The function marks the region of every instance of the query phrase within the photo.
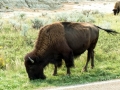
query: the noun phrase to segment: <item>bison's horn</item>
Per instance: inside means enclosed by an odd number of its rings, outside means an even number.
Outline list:
[[[34,60],[29,57],[28,57],[31,62],[34,63]]]

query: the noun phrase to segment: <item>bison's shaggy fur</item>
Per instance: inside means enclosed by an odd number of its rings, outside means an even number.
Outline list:
[[[113,11],[114,15],[118,15],[120,10],[120,1],[117,1],[115,4]]]
[[[87,59],[86,65],[85,66],[83,70],[86,71],[87,71],[87,67],[88,63],[90,60],[91,58],[91,68],[95,67],[94,66],[94,49],[98,40],[99,34],[99,29],[102,29],[109,33],[118,33],[114,31],[109,29],[104,29],[92,24],[88,23],[81,23],[63,22],[57,22],[59,23],[55,23],[48,25],[47,25],[41,28],[39,33],[38,37],[34,50],[26,55],[25,58],[25,64],[26,70],[30,79],[40,79],[38,78],[44,79],[45,77],[44,73],[43,72],[44,67],[49,63],[53,63],[55,66],[54,74],[58,73],[57,72],[57,66],[61,66],[62,59],[64,60],[67,68],[67,74],[70,74],[70,67],[74,66],[74,62],[73,57],[81,55],[81,54],[87,50],[88,50]]]

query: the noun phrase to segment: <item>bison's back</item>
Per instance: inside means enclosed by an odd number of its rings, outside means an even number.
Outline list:
[[[82,54],[83,52],[91,47],[91,45],[95,43],[95,45],[98,39],[99,33],[98,27],[97,29],[94,25],[87,23],[76,23],[66,22],[62,22],[63,25],[65,30],[65,37],[69,46],[73,51],[74,55],[77,55],[75,56]]]
[[[115,4],[114,9],[120,8],[120,1],[117,1]]]

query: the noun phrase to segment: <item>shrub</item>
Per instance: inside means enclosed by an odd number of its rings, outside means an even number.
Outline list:
[[[1,26],[3,26],[2,15],[0,13],[0,31],[3,27]]]
[[[104,20],[100,26],[104,28],[111,28],[111,22],[105,21]]]
[[[64,13],[57,13],[55,16],[55,20],[60,21],[64,21],[77,22],[93,22],[91,23],[95,22],[95,17],[94,19],[93,14],[88,14],[92,11],[88,10],[90,11],[84,11],[80,12],[76,11],[72,11],[71,13],[67,12],[68,13],[62,12]]]
[[[21,32],[22,36],[27,36],[27,32],[29,29],[29,28],[28,24],[22,24],[22,31]]]
[[[67,19],[69,16],[70,15],[64,12],[62,13],[57,13],[55,16],[55,20],[60,21],[67,21]]]
[[[71,20],[70,21],[75,21],[75,22],[92,22],[92,23],[95,22],[95,20],[92,14],[89,15],[90,11],[78,12],[78,11],[74,11],[70,15]],[[69,20],[68,20],[69,21]]]
[[[5,67],[5,60],[0,53],[0,69],[6,68]],[[0,48],[2,48],[1,46]]]
[[[21,13],[18,15],[20,20],[25,20],[26,18],[26,14],[25,13]]]
[[[5,62],[3,58],[0,58],[0,69],[6,68],[5,67]]]
[[[9,9],[8,5],[7,7],[6,5],[6,9]]]
[[[35,29],[41,29],[39,28],[43,26],[48,22],[44,19],[33,18],[35,19],[31,20],[32,24],[32,27]]]
[[[3,25],[3,21],[0,21],[0,31],[3,27],[2,28]]]
[[[9,20],[9,22],[12,26],[12,28],[16,31],[20,31],[21,29],[21,27],[20,23],[15,20]]]
[[[99,14],[102,13],[97,10],[93,10],[92,9],[91,14]]]

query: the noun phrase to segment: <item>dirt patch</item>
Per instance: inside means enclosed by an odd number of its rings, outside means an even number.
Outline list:
[[[16,14],[18,13],[22,13],[26,14],[27,17],[36,17],[40,15],[42,13],[50,13],[63,12],[76,11],[91,10],[97,10],[104,13],[113,13],[112,10],[114,7],[114,2],[104,2],[100,1],[102,2],[98,1],[100,2],[96,1],[88,1],[84,2],[81,2],[77,4],[73,3],[63,3],[63,5],[60,9],[54,10],[44,10],[36,9],[36,10],[25,8],[20,9],[16,9],[12,12],[1,12],[2,17],[4,18],[8,18],[12,17]]]

